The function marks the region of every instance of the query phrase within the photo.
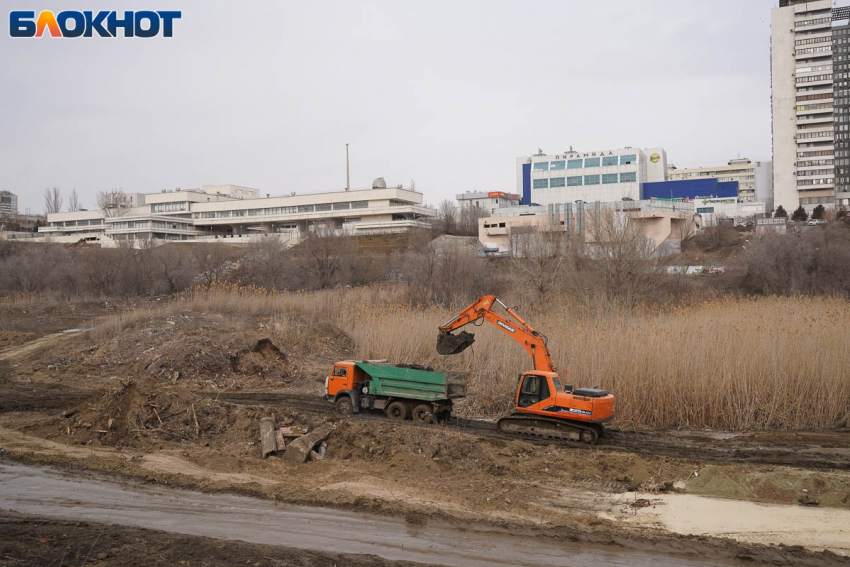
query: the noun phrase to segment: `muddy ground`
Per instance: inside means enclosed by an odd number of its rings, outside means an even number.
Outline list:
[[[253,544],[202,537],[181,535],[160,531],[87,522],[59,520],[24,516],[12,513],[0,513],[0,565],[6,567],[43,566],[50,565],[114,567],[214,566],[227,565],[282,567],[326,567],[332,565],[358,567],[414,567],[422,564],[402,561],[389,561],[374,556],[310,551],[276,546]]]
[[[432,519],[496,524],[574,540],[632,546],[649,540],[662,549],[729,549],[729,557],[769,564],[850,564],[850,560],[830,553],[850,554],[850,472],[833,465],[850,454],[847,432],[767,433],[733,436],[699,432],[634,433],[632,446],[594,448],[506,439],[487,433],[486,427],[419,426],[366,417],[341,419],[321,407],[322,380],[332,362],[352,356],[353,343],[332,326],[311,324],[295,315],[256,319],[229,314],[174,312],[143,317],[112,328],[79,333],[19,335],[0,351],[0,445],[6,458],[37,464],[57,464],[73,470],[100,471],[119,477],[214,492],[230,492],[287,502],[375,512],[426,522]],[[259,418],[273,416],[278,425],[333,426],[324,460],[298,464],[260,456]],[[732,528],[695,521],[728,500],[751,506],[728,512],[736,516],[753,515],[753,527]],[[230,404],[228,392],[276,392],[274,403]],[[31,333],[26,314],[4,313],[5,333]],[[747,455],[796,454],[796,460],[747,462]],[[76,328],[95,325],[83,317],[72,322]],[[286,398],[317,401],[313,404],[286,404]],[[757,520],[773,518],[776,522],[756,526]],[[676,446],[690,447],[677,454]]]

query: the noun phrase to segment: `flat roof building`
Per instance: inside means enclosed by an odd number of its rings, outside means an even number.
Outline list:
[[[518,205],[521,199],[521,195],[497,191],[493,192],[473,191],[468,191],[465,193],[456,195],[457,200],[462,209],[467,207],[478,208],[487,213],[491,213],[496,209]]]
[[[621,149],[580,152],[572,150],[550,156],[540,150],[536,155],[516,158],[517,192],[521,194],[523,205],[538,204],[544,205],[579,201],[593,201],[612,202],[626,199],[639,200],[643,183],[666,180],[667,162],[666,151],[662,148],[645,149],[626,147]]]
[[[174,190],[157,193],[134,194],[134,206],[112,207],[101,210],[48,214],[48,226],[40,228],[40,233],[61,241],[96,240],[108,245],[123,241],[149,240],[201,241],[223,239],[241,242],[260,235],[275,235],[292,244],[296,243],[316,225],[327,225],[339,232],[351,235],[400,232],[428,226],[426,220],[437,215],[434,210],[424,206],[422,193],[400,186],[388,188],[377,179],[374,188],[358,190],[260,197],[259,190],[233,185],[205,186],[201,189]]]
[[[667,180],[672,181],[695,179],[714,178],[721,182],[737,181],[738,185],[738,198],[740,202],[764,202],[768,208],[772,209],[773,195],[773,167],[772,162],[752,162],[746,158],[730,159],[725,166],[691,168],[678,169],[672,164],[668,165]]]

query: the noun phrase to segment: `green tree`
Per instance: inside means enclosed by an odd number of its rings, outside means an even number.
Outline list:
[[[825,208],[820,204],[813,210],[811,218],[814,219],[822,219],[824,215],[825,211]]]
[[[783,206],[779,205],[776,210],[774,214],[774,218],[787,218],[787,213]]]
[[[801,204],[794,212],[792,215],[792,220],[800,222],[806,221],[808,219],[808,215]]]

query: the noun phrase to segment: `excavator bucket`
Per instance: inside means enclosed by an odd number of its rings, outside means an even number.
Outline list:
[[[454,335],[447,333],[439,333],[437,340],[437,352],[441,355],[451,355],[458,354],[462,352],[474,343],[474,334],[464,331]]]

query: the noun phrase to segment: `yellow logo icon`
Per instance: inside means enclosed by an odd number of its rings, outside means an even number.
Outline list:
[[[650,157],[650,161],[653,163],[655,163],[659,162],[660,158],[659,154],[657,153],[653,153]]]

